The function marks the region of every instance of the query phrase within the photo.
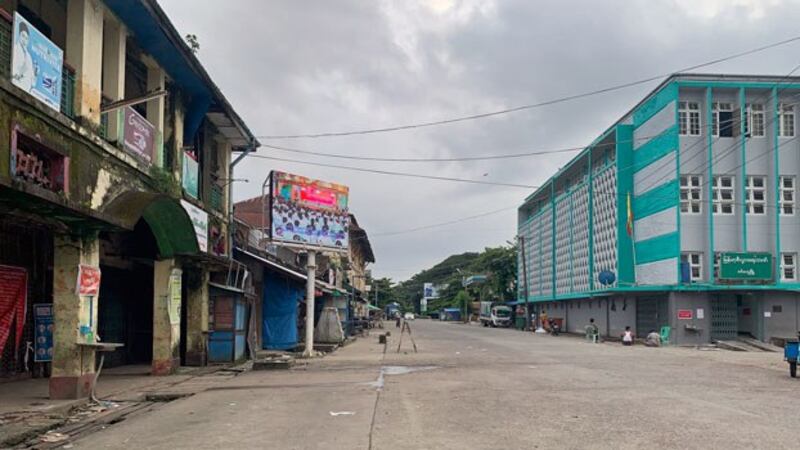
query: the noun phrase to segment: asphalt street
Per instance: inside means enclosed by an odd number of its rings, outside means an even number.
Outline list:
[[[130,418],[72,443],[72,448],[157,448],[221,449],[226,448],[329,449],[702,448],[798,448],[796,417],[799,380],[791,379],[781,353],[743,353],[682,348],[623,347],[612,343],[590,344],[577,337],[533,335],[512,330],[420,320],[411,324],[419,351],[416,355],[406,337],[401,352],[396,354],[399,330],[387,323],[392,334],[385,354],[376,331],[331,355],[302,364],[289,371],[250,371],[206,392],[164,404],[152,412]]]

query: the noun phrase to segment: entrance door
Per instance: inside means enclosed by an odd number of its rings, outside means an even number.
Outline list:
[[[652,330],[659,332],[661,327],[668,325],[667,302],[666,298],[652,297],[638,297],[636,300],[636,329],[637,337],[644,338]]]
[[[736,297],[732,295],[716,295],[711,297],[711,327],[710,336],[713,341],[736,339],[738,334],[738,310]]]

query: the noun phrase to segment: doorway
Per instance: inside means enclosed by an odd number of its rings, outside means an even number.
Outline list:
[[[711,314],[711,327],[710,336],[712,341],[733,340],[737,338],[739,326],[738,324],[739,312],[739,296],[727,294],[712,295],[710,300]]]

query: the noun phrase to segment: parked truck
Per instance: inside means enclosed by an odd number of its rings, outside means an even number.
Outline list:
[[[480,303],[480,321],[484,327],[507,327],[511,325],[511,319],[512,311],[509,306],[501,305],[496,305],[492,302],[488,301],[484,301]]]

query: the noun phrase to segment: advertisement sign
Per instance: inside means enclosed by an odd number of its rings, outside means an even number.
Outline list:
[[[316,247],[326,250],[336,250],[347,251],[349,247],[348,237],[349,225],[348,200],[349,189],[345,186],[281,172],[273,171],[271,175],[270,202],[270,232],[272,241],[284,244],[307,247]]]
[[[155,143],[156,130],[154,126],[130,106],[126,106],[123,110],[124,118],[123,145],[125,150],[145,161],[146,163],[151,164],[153,159]]]
[[[719,267],[719,279],[724,280],[747,281],[761,281],[772,280],[773,276],[772,265],[772,255],[768,253],[721,253]]]
[[[682,309],[678,310],[678,319],[683,320],[691,320],[693,316],[693,311],[690,309]]]
[[[423,298],[428,299],[432,299],[439,298],[438,287],[431,283],[424,283],[423,288]]]
[[[182,186],[185,192],[197,200],[199,193],[199,166],[197,161],[192,154],[188,152],[184,152],[182,167]]]
[[[89,296],[98,296],[99,292],[101,277],[101,273],[100,268],[86,265],[79,265],[77,288],[78,295]]]
[[[11,332],[12,323],[16,325],[15,332],[15,349],[19,348],[22,336],[25,319],[27,304],[27,272],[24,268],[0,265],[0,349],[4,348]]]
[[[175,325],[180,324],[181,310],[182,284],[182,271],[174,268],[170,276],[169,285],[168,311],[170,324]]]
[[[180,203],[189,216],[193,224],[199,248],[203,252],[207,252],[208,234],[208,214],[201,209],[182,199]]]
[[[12,69],[11,68],[12,84],[29,93],[55,110],[60,111],[62,80],[63,58],[63,51],[20,15],[16,11],[14,15],[13,34]]]
[[[34,320],[34,362],[47,362],[52,361],[53,353],[53,330],[54,326],[53,313],[53,304],[33,304]]]

